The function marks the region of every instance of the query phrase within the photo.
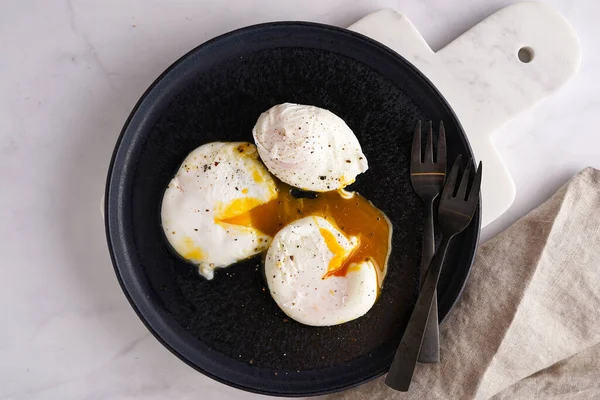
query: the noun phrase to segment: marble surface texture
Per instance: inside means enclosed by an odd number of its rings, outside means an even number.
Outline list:
[[[111,400],[136,399],[258,399],[267,397],[249,394],[223,385],[197,373],[174,357],[151,336],[129,306],[116,281],[106,248],[103,224],[99,212],[107,166],[115,140],[132,106],[153,80],[177,58],[203,41],[240,26],[276,20],[304,20],[347,26],[368,13],[383,8],[394,8],[406,14],[436,51],[488,15],[513,1],[501,0],[430,0],[305,1],[183,0],[3,0],[0,16],[0,261],[2,276],[0,295],[0,399],[78,399]],[[595,114],[600,112],[600,48],[596,42],[600,36],[600,3],[594,0],[546,0],[572,23],[581,40],[583,60],[579,74],[551,98],[495,133],[493,138],[516,183],[516,200],[506,214],[484,229],[483,239],[493,236],[551,195],[562,183],[585,166],[600,168],[600,141]]]

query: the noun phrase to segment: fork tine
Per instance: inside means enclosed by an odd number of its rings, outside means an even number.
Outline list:
[[[462,159],[462,155],[459,155],[456,159],[453,165],[450,173],[444,186],[441,199],[446,199],[452,197],[455,189],[458,172]]]
[[[468,202],[474,205],[476,205],[479,198],[480,189],[482,176],[482,162],[480,161],[478,165],[477,171],[467,199]]]
[[[429,123],[427,135],[427,140],[425,152],[425,163],[433,163],[433,136],[432,129],[433,131],[432,121],[429,121]]]
[[[444,126],[443,121],[440,121],[438,140],[437,147],[436,163],[439,164],[446,165],[446,141],[445,130]]]
[[[466,200],[467,196],[467,190],[472,160],[469,160],[465,169],[463,173],[459,187],[457,192],[456,197],[463,200]]]
[[[413,140],[411,158],[413,164],[419,164],[422,162],[421,147],[421,121],[419,120],[416,128]]]

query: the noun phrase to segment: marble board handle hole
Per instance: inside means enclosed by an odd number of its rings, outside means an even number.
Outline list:
[[[519,49],[517,55],[519,60],[524,63],[530,63],[533,59],[535,55],[535,54],[534,50],[530,47],[528,46],[524,46]]]

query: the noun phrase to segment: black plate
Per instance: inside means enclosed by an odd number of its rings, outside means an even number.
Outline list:
[[[417,119],[444,120],[447,132],[449,160],[459,154],[472,155],[463,131],[452,110],[430,82],[405,60],[379,43],[346,30],[313,23],[267,23],[234,31],[203,44],[180,59],[155,81],[133,110],[118,141],[110,167],[106,191],[106,228],[110,251],[120,284],[136,312],[159,341],[190,366],[221,382],[253,392],[289,396],[316,395],[351,387],[387,372],[416,296],[422,222],[421,202],[412,189],[409,177],[410,144]],[[394,224],[393,247],[382,295],[369,313],[355,321],[332,327],[307,327],[286,318],[263,288],[258,257],[218,271],[211,282],[200,277],[194,268],[171,253],[160,227],[160,204],[164,189],[186,154],[195,148],[210,141],[252,141],[251,130],[259,114],[276,103],[293,102],[321,106],[341,116],[356,133],[371,168],[351,185],[386,213]],[[463,287],[474,256],[479,230],[479,216],[453,244],[439,287],[440,317],[446,316]]]

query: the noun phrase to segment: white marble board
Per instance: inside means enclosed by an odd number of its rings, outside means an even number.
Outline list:
[[[515,186],[512,178],[491,140],[492,133],[563,86],[580,69],[581,49],[577,35],[569,23],[557,12],[543,3],[526,2],[512,5],[498,11],[437,52],[433,52],[416,28],[405,15],[393,10],[383,10],[369,14],[348,28],[379,41],[403,56],[427,76],[447,100],[457,115],[467,135],[477,160],[483,161],[484,171],[482,186],[482,226],[486,226],[506,211],[515,199]]]

